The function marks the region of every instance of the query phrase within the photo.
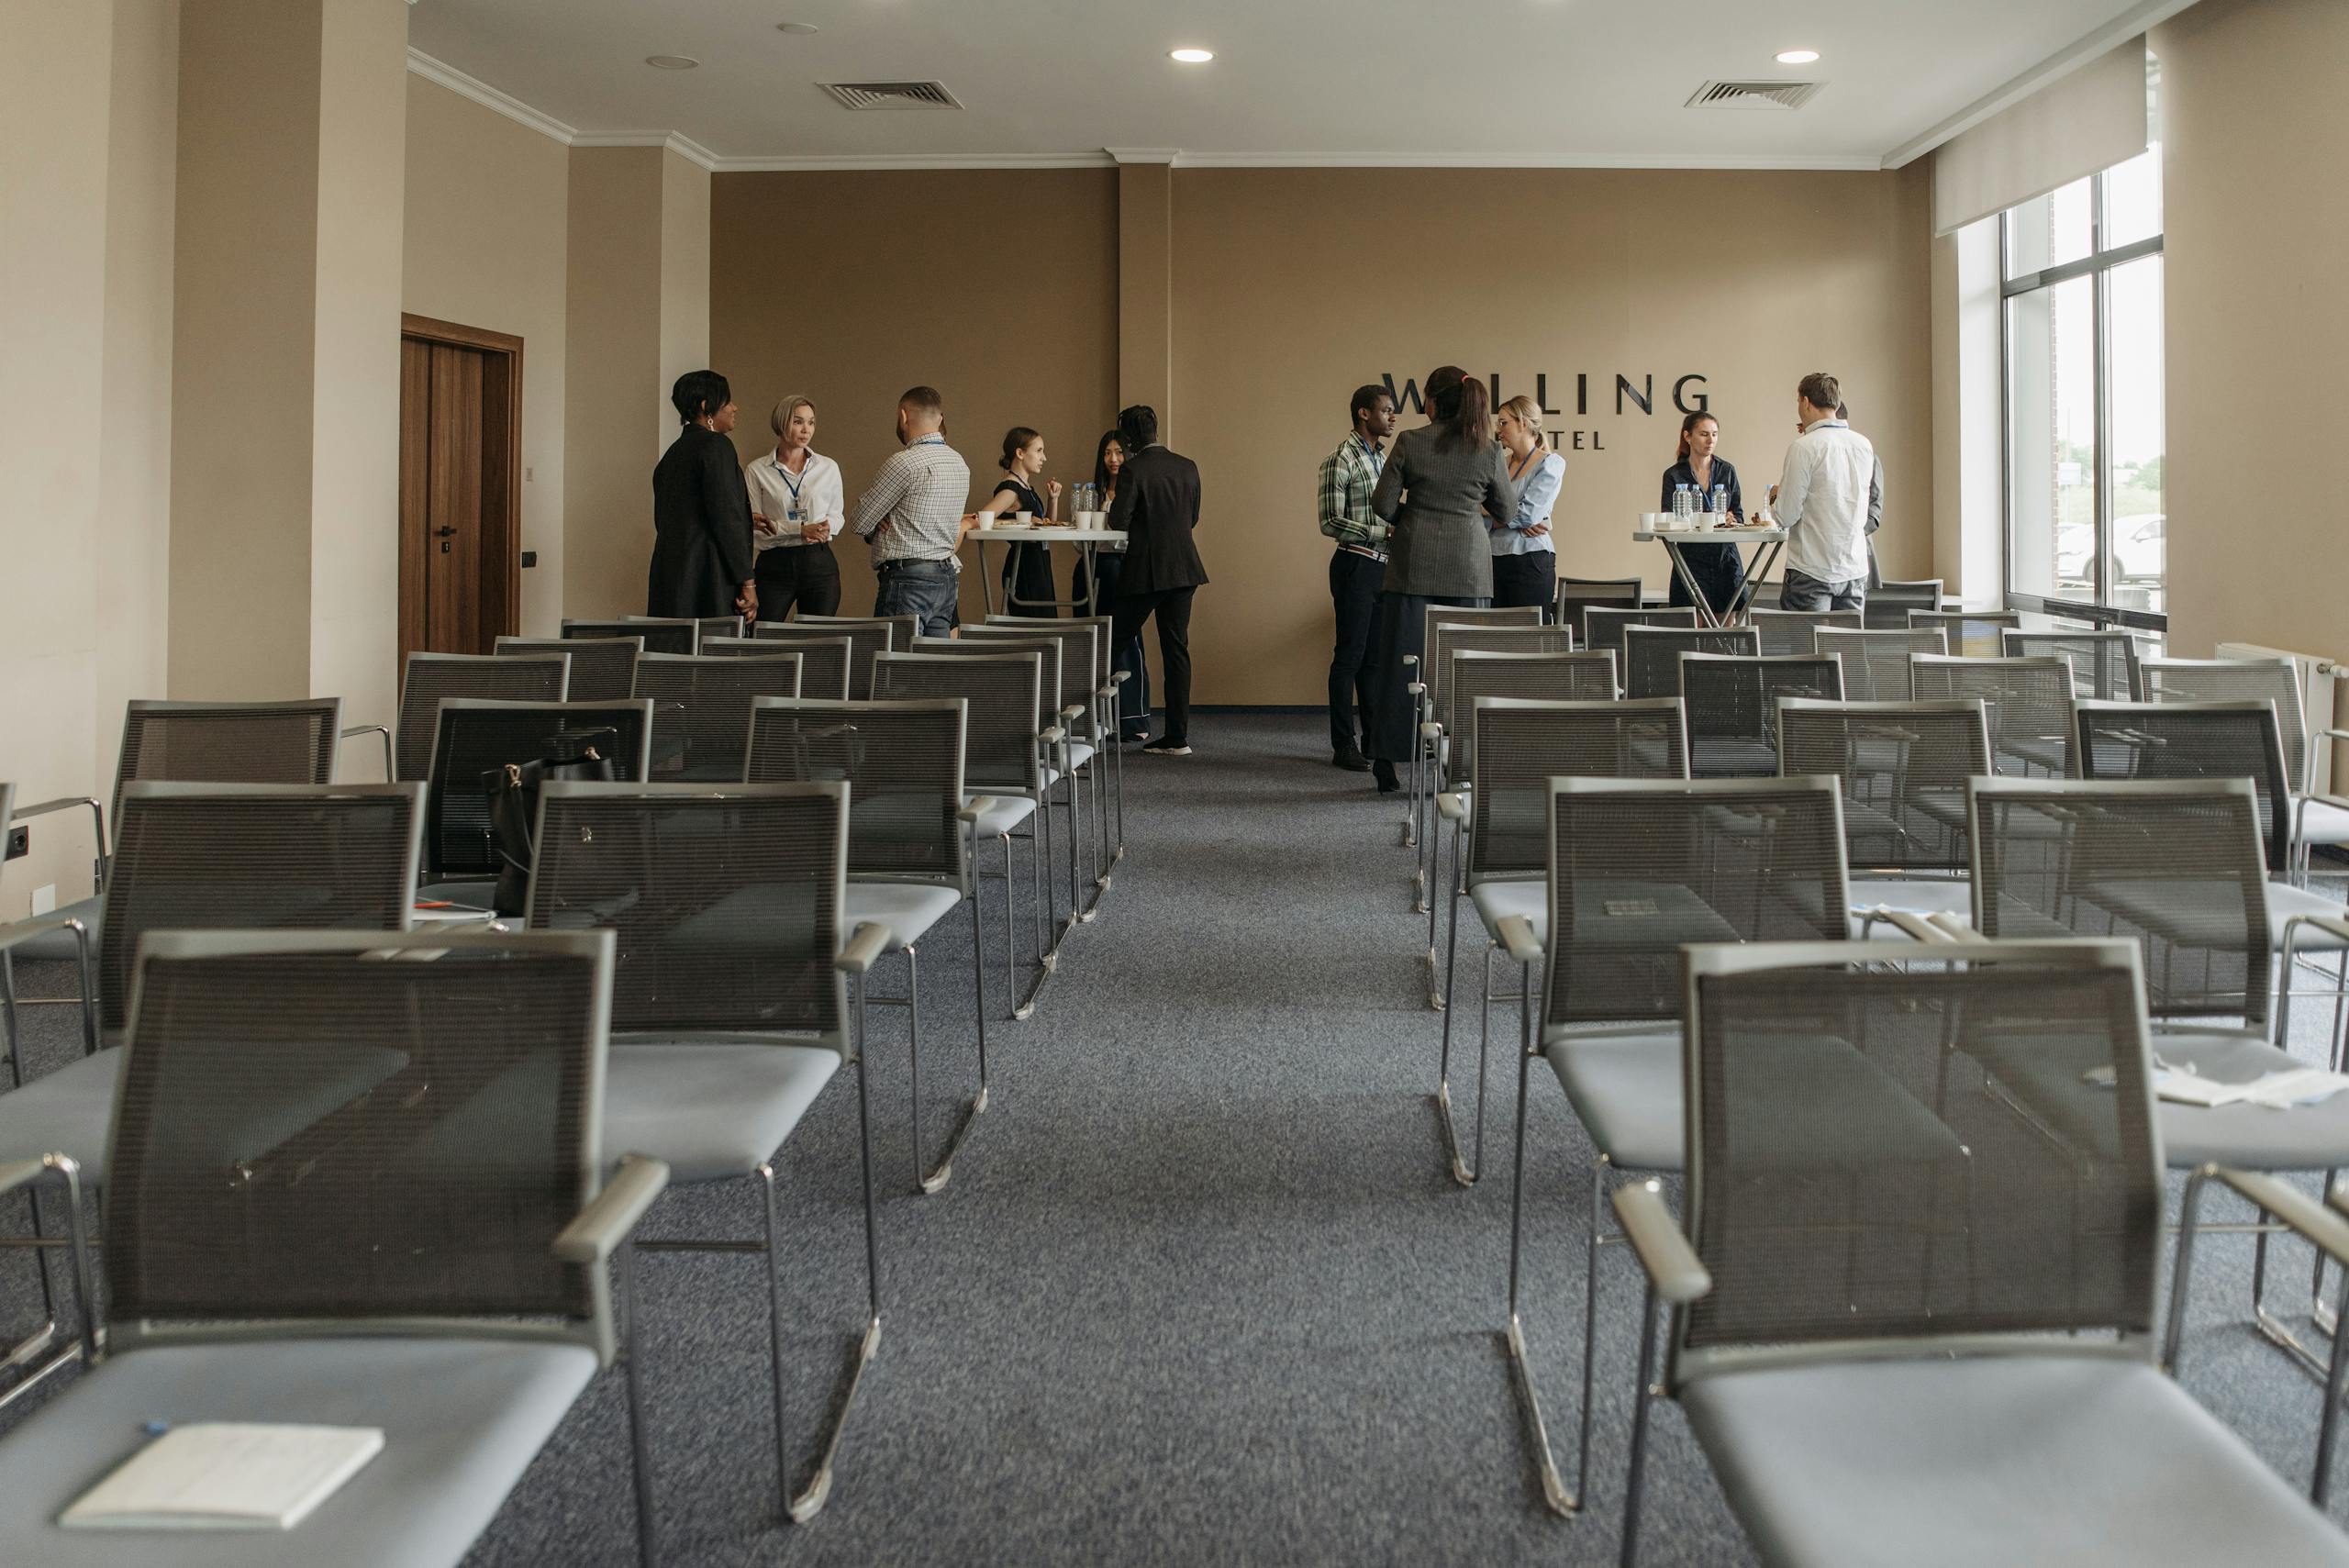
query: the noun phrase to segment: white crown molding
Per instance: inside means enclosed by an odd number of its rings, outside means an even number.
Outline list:
[[[469,75],[411,47],[407,50],[407,71],[567,147],[577,139],[576,129]]]
[[[1186,152],[1175,162],[1181,168],[1456,168],[1878,172],[1882,164],[1876,157],[1848,155],[1631,153],[1618,154],[1539,154],[1370,152]]]
[[[2140,4],[1918,136],[1883,155],[1882,166],[1887,169],[1901,168],[2135,36],[2188,9],[2196,0],[2144,0]]]
[[[1172,166],[1183,161],[1180,150],[1170,148],[1104,148],[1103,152],[1110,161],[1119,165],[1160,165]]]
[[[1058,153],[826,155],[718,158],[713,167],[718,173],[789,172],[1047,170],[1112,167],[1112,160],[1105,153]]]
[[[657,130],[622,130],[617,131],[574,132],[570,144],[580,148],[662,148],[677,153],[706,171],[715,171],[722,161],[713,151],[678,132]]]

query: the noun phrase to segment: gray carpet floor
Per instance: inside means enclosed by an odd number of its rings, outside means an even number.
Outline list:
[[[1543,1512],[1500,1340],[1509,1201],[1506,1155],[1514,1082],[1505,1037],[1491,1056],[1493,1180],[1464,1191],[1444,1172],[1431,1099],[1439,1017],[1428,1010],[1397,804],[1329,764],[1319,716],[1203,714],[1191,759],[1126,758],[1128,851],[1097,918],[1072,933],[1035,1018],[990,1026],[991,1106],[940,1194],[912,1191],[905,1015],[877,1010],[869,1056],[881,1182],[882,1347],[848,1427],[830,1504],[808,1525],[780,1523],[761,1275],[751,1257],[661,1254],[641,1261],[642,1343],[666,1561],[691,1565],[1612,1562],[1618,1543],[1639,1294],[1633,1265],[1620,1247],[1602,1253],[1592,1507],[1574,1522]],[[840,1383],[863,1290],[853,1082],[842,1075],[785,1148],[788,1440],[804,1471]],[[631,1563],[634,1529],[618,1383],[596,1385],[467,1562],[475,1566]],[[2249,1241],[2221,1239],[2199,1259],[2184,1384],[2298,1485],[2308,1474],[2320,1391],[2248,1329]],[[1531,1118],[1529,1307],[1553,1431],[1572,1429],[1589,1151],[1553,1081],[1536,1077]],[[1676,1411],[1664,1408],[1654,1432],[1643,1562],[1725,1565],[1753,1559]],[[972,1074],[970,928],[959,915],[924,944],[923,1074],[933,1147]],[[657,1230],[752,1235],[759,1212],[748,1191],[692,1190],[663,1200]],[[37,1070],[73,1050],[63,1008],[33,1009],[27,1051]],[[0,1254],[0,1318],[20,1324],[28,1309],[22,1254]],[[2313,1054],[2331,1009],[2310,1007],[2300,1036]],[[26,970],[22,989],[53,995],[63,977]],[[1474,968],[1458,993],[1473,1052]],[[2284,1281],[2306,1281],[2305,1251],[2288,1247]],[[27,1407],[71,1396],[69,1377]]]

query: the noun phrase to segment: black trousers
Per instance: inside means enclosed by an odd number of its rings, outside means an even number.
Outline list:
[[[1364,751],[1370,758],[1398,765],[1408,762],[1413,754],[1418,719],[1415,698],[1405,688],[1419,675],[1405,667],[1405,657],[1423,657],[1427,609],[1433,605],[1478,608],[1489,605],[1487,599],[1449,595],[1422,595],[1382,591],[1379,595],[1371,647],[1371,705]]]
[[[1122,595],[1115,601],[1113,639],[1120,644],[1139,637],[1143,621],[1155,617],[1163,665],[1166,723],[1160,739],[1167,746],[1186,745],[1192,671],[1188,635],[1195,587],[1184,588]]]
[[[1497,607],[1540,606],[1548,616],[1556,597],[1556,554],[1553,548],[1510,555],[1497,555],[1492,558],[1494,590],[1492,605]]]
[[[1118,707],[1120,737],[1126,739],[1148,739],[1152,708],[1146,663],[1138,636],[1114,639],[1114,667],[1129,675],[1119,685]],[[1073,597],[1089,606],[1089,614],[1114,616],[1124,554],[1102,550],[1093,557],[1098,582],[1088,582],[1085,563],[1081,556],[1073,573]]]
[[[1377,601],[1385,571],[1384,562],[1341,549],[1333,553],[1330,567],[1330,585],[1335,614],[1335,641],[1327,686],[1332,750],[1342,751],[1357,748],[1371,708],[1371,679],[1368,655]]]
[[[1002,573],[1006,614],[1032,618],[1059,618],[1060,608],[1049,602],[1057,598],[1052,565],[1052,550],[1048,544],[1013,544],[1008,548]]]
[[[834,616],[842,597],[838,562],[829,543],[771,549],[757,554],[753,577],[760,599],[759,618],[774,623],[786,619],[795,607],[799,615]]]

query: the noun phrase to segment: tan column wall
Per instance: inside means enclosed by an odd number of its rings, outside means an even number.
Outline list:
[[[662,373],[663,150],[656,148],[573,148],[569,151],[564,438],[564,550],[562,614],[578,618],[644,612],[651,545],[651,474],[665,439],[675,431]]]
[[[1174,344],[1174,171],[1167,164],[1128,164],[1119,169],[1119,405],[1152,405],[1159,415],[1161,437],[1171,444],[1175,440],[1172,395]]]

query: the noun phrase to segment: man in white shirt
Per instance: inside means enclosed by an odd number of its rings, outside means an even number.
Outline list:
[[[1802,432],[1787,450],[1775,497],[1778,520],[1788,531],[1781,605],[1789,611],[1861,610],[1865,600],[1868,570],[1867,528],[1871,484],[1877,467],[1871,444],[1835,415],[1842,397],[1837,378],[1823,372],[1803,377],[1798,391],[1798,415]]]

